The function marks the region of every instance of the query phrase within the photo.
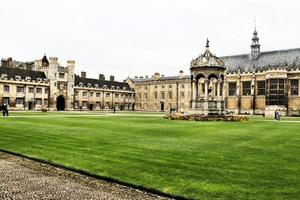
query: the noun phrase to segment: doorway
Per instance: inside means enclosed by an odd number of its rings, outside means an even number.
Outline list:
[[[65,98],[61,95],[57,97],[57,99],[56,103],[57,109],[58,111],[62,111],[65,110]]]

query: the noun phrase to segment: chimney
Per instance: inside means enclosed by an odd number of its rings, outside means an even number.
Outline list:
[[[159,79],[160,75],[160,73],[156,72],[155,71],[154,77],[157,79]]]
[[[184,77],[184,73],[183,70],[180,70],[179,73],[179,77],[180,79]]]
[[[135,79],[138,79],[138,76],[134,76]]]
[[[99,80],[105,80],[105,78],[104,74],[99,74]]]
[[[114,81],[114,76],[112,74],[110,77],[110,81]]]
[[[86,78],[86,72],[82,71],[81,72],[81,78]]]

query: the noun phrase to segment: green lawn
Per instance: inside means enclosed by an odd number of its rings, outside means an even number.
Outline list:
[[[156,113],[147,115],[139,114],[132,115],[128,114],[114,116],[103,113],[11,113],[12,117],[6,118],[0,118],[0,149],[6,150],[55,163],[82,170],[98,175],[115,179],[132,184],[192,199],[299,199],[300,195],[300,123],[299,118],[293,118],[280,122],[271,121],[258,117],[254,117],[248,122],[205,122],[173,121],[165,120]]]

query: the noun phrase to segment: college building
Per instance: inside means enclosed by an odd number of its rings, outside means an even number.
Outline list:
[[[107,81],[102,73],[98,79],[87,78],[85,71],[78,75],[74,74],[75,66],[75,61],[67,61],[67,66],[61,66],[55,57],[47,57],[31,62],[22,62],[16,61],[11,58],[1,60],[0,73],[0,105],[8,104],[11,110],[99,110],[109,108],[149,111],[165,111],[176,110],[177,112],[207,114],[224,114],[228,113],[239,114],[258,114],[273,115],[275,110],[280,110],[283,115],[295,116],[300,114],[299,80],[300,76],[300,48],[292,49],[261,52],[258,34],[255,28],[253,35],[250,54],[246,54],[220,57],[215,56],[210,49],[208,40],[204,52],[190,62],[189,70],[186,74],[181,70],[176,76],[167,76],[157,73],[151,76],[128,78],[123,82],[116,82],[113,75]]]
[[[115,107],[118,109],[132,109],[134,105],[134,91],[127,83],[114,81],[114,76],[110,76],[110,80],[105,80],[105,76],[99,73],[99,79],[86,78],[86,72],[81,72],[80,76],[74,74],[75,66],[75,61],[67,61],[67,66],[61,66],[56,57],[44,57],[33,62],[23,62],[15,61],[11,58],[1,60],[0,75],[0,105],[5,104],[9,105],[9,110],[40,110],[44,109],[49,110],[100,110],[107,107],[111,109]]]
[[[300,101],[299,90],[300,68],[300,48],[292,49],[261,52],[258,34],[255,28],[253,35],[250,54],[246,54],[220,57],[220,58],[211,53],[208,41],[204,53],[191,61],[189,72],[185,75],[182,70],[175,76],[166,76],[156,73],[150,77],[139,77],[129,78],[125,81],[135,90],[135,105],[138,110],[157,111],[168,111],[174,109],[180,112],[185,112],[205,114],[210,112],[215,113],[252,114],[257,114],[274,115],[274,111],[277,109],[284,115],[300,115]],[[198,112],[199,109],[204,112]]]

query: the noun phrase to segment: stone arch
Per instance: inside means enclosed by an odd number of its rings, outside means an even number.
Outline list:
[[[58,111],[65,110],[65,99],[63,95],[59,95],[61,96],[58,96],[56,102],[56,106]]]

